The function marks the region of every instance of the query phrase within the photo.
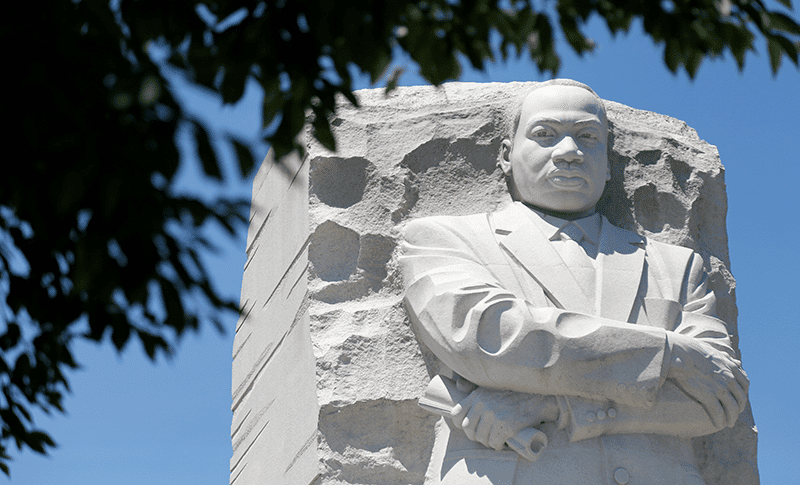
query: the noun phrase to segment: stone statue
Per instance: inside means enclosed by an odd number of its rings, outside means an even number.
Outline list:
[[[607,149],[608,123],[603,102],[588,86],[564,79],[538,84],[523,101],[510,137],[502,141],[499,159],[514,202],[498,212],[463,216],[438,216],[415,219],[406,224],[400,262],[405,286],[405,303],[417,336],[446,367],[432,382],[422,403],[433,409],[439,402],[448,429],[434,445],[435,477],[442,485],[615,484],[703,484],[690,440],[734,425],[747,402],[748,379],[734,353],[725,323],[715,317],[715,296],[708,288],[702,258],[690,249],[656,242],[615,226],[594,210],[610,177]]]

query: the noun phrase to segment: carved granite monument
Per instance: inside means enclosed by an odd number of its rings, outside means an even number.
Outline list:
[[[264,162],[255,179],[242,292],[242,313],[234,342],[231,485],[337,485],[532,484],[662,484],[757,485],[755,426],[747,400],[747,379],[739,366],[734,281],[728,269],[724,172],[716,150],[681,121],[602,100],[589,89],[572,81],[551,83],[465,84],[400,88],[387,97],[381,89],[358,91],[359,109],[342,102],[332,123],[339,149],[331,154],[307,135],[307,158]]]
[[[690,439],[734,426],[747,401],[748,381],[731,346],[725,323],[716,318],[716,297],[708,288],[702,258],[690,249],[661,243],[616,227],[594,210],[611,175],[607,154],[608,120],[602,101],[589,87],[564,80],[539,85],[524,99],[511,136],[501,142],[500,166],[508,181],[514,203],[497,212],[463,216],[442,216],[417,219],[407,224],[401,264],[406,288],[405,301],[419,337],[444,365],[435,379],[453,381],[452,390],[468,392],[446,416],[449,431],[440,469],[432,475],[439,483],[456,485],[501,484],[703,484]],[[519,440],[514,439],[527,429],[534,430]],[[529,444],[538,437],[534,450]]]

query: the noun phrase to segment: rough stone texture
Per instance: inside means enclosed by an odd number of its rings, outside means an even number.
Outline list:
[[[358,91],[360,110],[343,103],[333,124],[339,150],[334,155],[312,141],[308,145],[309,204],[308,283],[311,338],[316,365],[316,394],[319,406],[318,437],[319,476],[315,484],[422,484],[432,451],[436,419],[415,405],[437,364],[436,358],[417,343],[402,304],[402,284],[396,261],[400,225],[408,219],[438,214],[456,215],[492,211],[511,201],[496,160],[502,138],[510,131],[509,114],[534,83],[485,84],[452,83],[439,87],[401,87],[386,98],[382,89]],[[695,131],[679,120],[606,101],[611,127],[610,162],[613,176],[598,207],[615,224],[655,239],[694,248],[705,258],[718,299],[718,314],[726,322],[737,346],[734,280],[730,273],[725,218],[727,208],[723,170],[716,148],[699,139]],[[755,428],[749,406],[735,427],[695,441],[695,450],[707,485],[749,485],[758,483]],[[245,292],[262,301],[272,289],[247,277],[244,283],[260,285],[243,291],[243,303],[246,308]],[[260,349],[269,348],[285,331],[272,330],[259,341]],[[298,443],[304,442],[309,423],[296,421],[292,437]],[[283,395],[280,381],[263,389],[264,398]],[[275,328],[291,326],[296,309],[286,322],[273,317]],[[278,483],[305,484],[309,481],[240,481],[236,483]],[[295,351],[301,358],[306,350],[298,347]],[[273,435],[269,439],[279,442],[285,438]],[[305,385],[307,377],[296,377]]]
[[[231,485],[270,484],[307,485],[317,477],[317,418],[319,411],[315,393],[314,362],[310,341],[307,291],[308,201],[307,164],[296,158],[285,159],[280,166],[268,156],[254,179],[253,199],[241,298],[242,316],[237,325],[233,351],[231,436],[233,449],[230,480]]]

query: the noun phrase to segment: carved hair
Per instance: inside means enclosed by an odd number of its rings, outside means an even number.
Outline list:
[[[572,86],[581,88],[590,92],[596,99],[602,110],[603,116],[607,121],[607,116],[606,109],[602,100],[591,87],[583,83],[569,79],[554,79],[539,83],[536,85],[522,97],[515,107],[515,116],[508,137],[513,147],[513,142],[520,122],[523,104],[525,99],[536,90],[544,87],[556,85],[563,86]]]

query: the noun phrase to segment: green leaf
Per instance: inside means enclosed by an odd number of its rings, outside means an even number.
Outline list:
[[[175,286],[173,282],[165,278],[159,278],[158,281],[160,288],[165,309],[167,314],[165,323],[174,329],[178,335],[182,334],[186,326],[186,322],[187,316],[184,310],[183,303],[178,290]]]
[[[674,74],[676,73],[679,66],[681,62],[681,56],[680,47],[677,41],[673,39],[668,39],[665,46],[664,51],[664,61],[669,70]]]
[[[25,441],[28,446],[33,450],[37,452],[42,454],[46,454],[45,446],[55,447],[55,443],[50,436],[43,432],[39,431],[33,431],[28,434]]]
[[[21,335],[20,328],[16,323],[12,322],[7,323],[7,329],[5,333],[0,338],[0,349],[6,351],[11,348],[15,347],[19,341]],[[3,367],[5,367],[5,364],[3,360]]]
[[[351,89],[348,88],[344,88],[339,91],[351,104],[352,106],[356,108],[360,106],[358,100],[353,93]]]
[[[792,18],[780,12],[768,12],[767,16],[769,20],[768,27],[771,29],[793,34],[800,35],[800,25]]]
[[[688,74],[690,79],[694,79],[701,63],[704,57],[702,53],[694,49],[689,55],[684,58],[684,65]]]
[[[248,177],[252,171],[256,163],[256,160],[249,146],[232,137],[228,137],[235,150],[241,175],[243,177]]]
[[[120,316],[115,318],[112,324],[112,336],[111,334],[112,341],[117,350],[122,350],[129,339],[131,330],[131,328],[126,318]]]
[[[315,116],[312,125],[314,129],[314,137],[327,149],[333,152],[336,152],[336,142],[333,134],[331,130],[328,118],[320,110],[315,107],[314,110]]]
[[[726,30],[726,34],[729,40],[729,47],[736,61],[739,71],[743,70],[744,66],[745,55],[748,50],[752,49],[753,34],[745,27],[737,28],[733,26],[729,26]]]
[[[782,49],[780,44],[771,37],[767,39],[768,49],[770,60],[770,66],[773,74],[777,74],[779,68],[781,64],[782,58]]]
[[[238,102],[243,95],[245,90],[250,71],[250,65],[243,63],[235,64],[230,62],[226,64],[225,73],[220,86],[220,90],[225,104],[230,104]]]
[[[274,119],[277,115],[281,113],[285,103],[284,95],[279,88],[280,84],[277,78],[262,82],[261,85],[264,91],[264,97],[262,109],[262,115],[264,127],[268,126]]]
[[[30,359],[27,353],[22,353],[16,360],[11,376],[12,380],[16,382],[20,382],[29,374],[31,370],[31,366]]]
[[[198,156],[200,158],[203,170],[206,175],[217,180],[222,180],[222,174],[217,159],[216,154],[213,148],[209,134],[202,124],[193,120],[191,122],[194,130],[194,134]]]
[[[591,45],[580,30],[574,17],[566,16],[563,12],[560,12],[560,23],[562,30],[570,45],[579,56],[582,56],[584,52],[591,49]]]
[[[172,352],[168,343],[160,336],[152,334],[140,329],[136,329],[137,334],[148,357],[154,361],[157,350],[161,350],[165,355],[169,356]]]
[[[800,47],[800,43],[797,44],[793,43],[788,39],[780,35],[776,35],[773,39],[780,44],[783,50],[786,54],[792,61],[796,65],[798,65],[798,51]]]
[[[381,52],[372,59],[368,69],[370,76],[371,83],[375,83],[381,78],[391,62],[391,58],[388,54]]]
[[[212,323],[215,327],[221,336],[226,334],[226,330],[224,325],[223,324],[220,320],[216,318],[212,318]]]
[[[387,95],[397,87],[400,78],[406,69],[400,66],[394,67],[394,69],[387,83],[385,88],[384,95]]]

